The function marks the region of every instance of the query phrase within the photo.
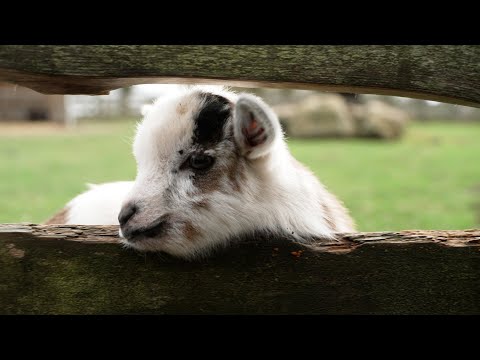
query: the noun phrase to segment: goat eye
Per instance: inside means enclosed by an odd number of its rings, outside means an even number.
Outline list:
[[[190,157],[189,161],[190,165],[193,169],[200,170],[204,170],[212,166],[214,161],[214,158],[210,156],[204,154],[200,154],[196,155],[195,154]]]

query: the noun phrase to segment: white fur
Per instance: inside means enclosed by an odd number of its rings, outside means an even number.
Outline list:
[[[133,226],[146,227],[167,213],[170,217],[168,232],[159,238],[148,238],[133,242],[121,240],[126,244],[140,250],[164,251],[174,255],[190,258],[208,253],[210,249],[227,244],[234,237],[251,234],[257,231],[263,231],[276,235],[287,235],[300,242],[313,238],[331,239],[334,233],[332,221],[337,232],[349,232],[354,230],[353,222],[339,201],[325,189],[312,173],[297,163],[291,155],[285,142],[278,119],[271,109],[259,98],[246,94],[238,95],[216,87],[196,87],[181,89],[159,99],[145,114],[144,120],[138,126],[133,148],[137,164],[137,176],[135,182],[122,182],[99,185],[73,199],[69,204],[68,224],[118,224],[117,217],[122,205],[132,202],[139,205],[139,210],[128,223]],[[192,135],[195,127],[192,119],[204,105],[199,96],[200,91],[213,93],[227,98],[234,105],[232,129],[235,141],[225,141],[204,152],[215,157],[216,162],[212,171],[225,171],[232,163],[232,157],[236,150],[240,150],[243,170],[239,175],[240,191],[236,191],[226,174],[213,191],[196,187],[192,178],[193,170],[178,168],[186,155],[197,148],[192,147]],[[248,121],[248,112],[253,114],[268,136],[263,144],[250,148],[242,141],[241,122]],[[196,207],[195,202],[209,202],[207,207]],[[195,228],[190,240],[186,234],[189,228]],[[185,155],[179,155],[179,151],[184,151]]]
[[[68,212],[66,222],[68,224],[108,225],[118,225],[118,214],[125,197],[133,186],[133,182],[123,181],[125,182],[115,182],[102,184],[98,185],[94,184],[88,184],[89,190],[77,196],[67,204]]]

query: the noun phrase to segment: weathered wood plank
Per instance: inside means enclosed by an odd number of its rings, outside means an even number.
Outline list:
[[[480,230],[473,229],[465,230],[411,230],[392,232],[363,232],[347,234],[339,233],[335,241],[320,243],[311,246],[315,251],[326,252],[346,252],[355,249],[359,246],[367,244],[391,244],[433,243],[451,247],[480,246]],[[26,237],[33,240],[61,240],[78,242],[90,244],[102,243],[107,244],[117,244],[119,227],[114,225],[50,225],[23,223],[15,223],[11,224],[0,224],[0,239],[22,239]],[[242,241],[257,243],[254,239]]]
[[[279,314],[283,313],[324,314],[478,314],[480,310],[480,230],[450,231],[413,231],[347,234],[339,236],[338,243],[308,248],[283,240],[250,239],[222,251],[210,259],[188,263],[158,254],[140,254],[117,245],[117,227],[12,224],[0,226],[0,314],[115,314],[138,313],[173,314]]]
[[[115,88],[144,83],[188,83],[195,82],[224,83],[235,86],[256,86],[289,87],[344,92],[385,94],[434,100],[480,107],[480,46],[417,46],[413,45],[397,46],[374,45],[362,46],[259,46],[223,46],[121,45],[101,46],[79,45],[64,46],[38,45],[1,45],[0,50],[0,79],[29,87],[40,92],[52,94],[104,94]]]

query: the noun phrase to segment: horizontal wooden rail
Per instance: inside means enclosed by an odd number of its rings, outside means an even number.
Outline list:
[[[306,246],[279,239],[250,239],[238,242],[208,259],[187,262],[159,254],[141,254],[118,245],[118,226],[92,226],[5,224],[0,227],[0,314],[116,314],[135,313],[176,314],[279,314],[283,313],[324,314],[480,314],[480,230],[448,231],[412,231],[339,234],[336,242]]]
[[[190,83],[194,82],[223,83],[234,86],[261,86],[301,88],[340,92],[369,93],[403,96],[448,102],[480,107],[480,46],[418,46],[414,45],[396,46],[375,45],[355,46],[276,46],[226,46],[120,45],[102,46],[80,45],[63,46],[41,45],[1,45],[0,50],[0,81],[7,81],[26,86],[43,93],[54,94],[105,94],[116,88],[145,83]]]

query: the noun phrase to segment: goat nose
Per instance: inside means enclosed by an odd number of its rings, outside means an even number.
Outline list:
[[[136,212],[137,211],[137,207],[133,204],[131,203],[127,203],[127,204],[123,206],[118,216],[118,220],[120,225],[121,226],[125,225],[129,220]]]

